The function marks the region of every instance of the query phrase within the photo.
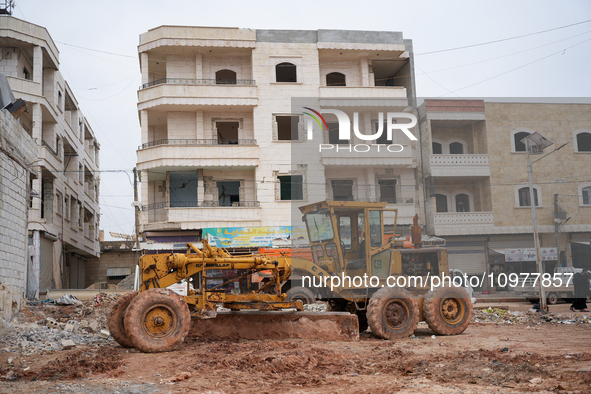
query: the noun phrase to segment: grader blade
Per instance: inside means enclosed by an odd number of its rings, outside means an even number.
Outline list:
[[[215,319],[205,319],[193,318],[188,337],[200,340],[231,340],[242,339],[255,340],[270,339],[274,340],[291,338],[312,340],[335,341],[359,341],[359,326],[357,316],[346,312],[327,312],[321,313],[313,312],[273,311],[242,311],[240,312],[218,312]]]

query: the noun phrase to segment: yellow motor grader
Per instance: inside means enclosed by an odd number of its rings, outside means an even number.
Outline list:
[[[219,305],[237,314],[250,310],[267,311],[275,321],[281,315],[274,311],[303,310],[303,304],[318,299],[329,301],[331,310],[350,312],[351,319],[344,319],[336,313],[323,313],[321,319],[338,320],[346,331],[357,333],[370,327],[374,335],[388,340],[411,335],[420,320],[425,320],[433,331],[442,335],[453,335],[462,333],[470,322],[472,307],[468,294],[463,288],[441,286],[431,292],[429,277],[439,277],[448,273],[447,252],[445,248],[420,248],[420,228],[416,224],[412,227],[414,248],[408,248],[384,233],[384,216],[393,216],[393,229],[396,225],[397,209],[386,209],[386,203],[346,202],[326,201],[301,207],[310,245],[309,254],[274,253],[253,255],[231,255],[226,249],[214,247],[204,240],[202,250],[188,243],[186,253],[143,255],[139,262],[140,290],[127,293],[119,298],[109,313],[108,326],[114,339],[123,347],[134,347],[144,352],[158,352],[174,350],[185,339],[191,326],[191,319],[215,319]],[[221,271],[233,274],[217,283],[211,286],[212,273]],[[180,282],[187,285],[185,295],[179,295],[166,287]],[[345,277],[360,278],[365,276],[372,279],[369,284],[354,280],[347,282]],[[299,280],[289,280],[293,269],[297,272]],[[335,278],[343,278],[342,283],[335,284]],[[236,284],[232,290],[227,289],[229,284]]]

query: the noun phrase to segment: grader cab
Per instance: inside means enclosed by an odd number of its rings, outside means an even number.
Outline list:
[[[305,303],[320,300],[328,301],[332,311],[348,311],[357,315],[361,332],[371,326],[372,333],[382,338],[392,339],[411,335],[421,320],[425,320],[433,331],[442,335],[459,334],[465,330],[471,319],[472,307],[468,294],[463,288],[448,286],[430,290],[433,278],[440,279],[443,274],[448,274],[447,250],[443,248],[422,248],[420,229],[417,224],[417,216],[412,228],[413,248],[404,248],[404,242],[395,240],[395,236],[398,210],[386,208],[386,202],[377,203],[326,201],[301,207],[310,242],[312,260],[294,257],[291,262],[292,268],[299,280],[292,282],[288,292],[288,300],[299,300]],[[384,229],[390,229],[391,234],[386,233]]]
[[[338,322],[334,327],[348,338],[357,338],[369,326],[376,336],[387,339],[400,338],[411,334],[423,318],[435,333],[449,335],[462,333],[469,323],[472,309],[468,296],[463,288],[443,287],[430,291],[428,278],[447,273],[447,254],[444,248],[420,248],[420,231],[415,223],[413,230],[416,248],[407,249],[384,231],[384,220],[391,220],[390,227],[395,230],[397,211],[385,208],[386,203],[334,202],[327,201],[302,207],[311,249],[311,258],[297,257],[288,253],[274,253],[254,255],[231,255],[226,249],[213,247],[204,239],[202,250],[189,243],[185,253],[143,255],[139,262],[139,290],[124,294],[113,306],[108,316],[108,326],[114,339],[123,347],[134,347],[145,352],[159,352],[174,350],[187,337],[193,317],[197,323],[216,318],[219,306],[231,310],[231,316],[245,316],[243,310],[263,311],[254,318],[259,324],[264,320],[266,311],[272,311],[269,321],[293,321],[303,309],[303,304],[317,298],[328,301],[333,312],[306,315],[306,321],[326,319]],[[181,296],[166,287],[180,282],[186,285],[186,295]],[[293,269],[302,277],[308,276],[310,285],[306,287],[304,281],[289,281]],[[229,272],[220,283],[211,285],[213,272]],[[253,279],[264,273],[265,279],[259,282]],[[341,278],[342,282],[335,286],[335,278]],[[366,278],[359,283],[356,278]],[[346,277],[355,278],[347,282]]]

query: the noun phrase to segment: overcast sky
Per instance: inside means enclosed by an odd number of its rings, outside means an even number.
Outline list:
[[[60,51],[60,70],[73,90],[101,145],[101,171],[121,170],[126,172],[101,172],[101,227],[109,240],[108,231],[131,234],[134,228],[133,194],[131,169],[135,166],[137,145],[141,142],[137,109],[137,90],[141,80],[137,52],[139,34],[160,25],[216,26],[261,29],[336,29],[402,31],[405,38],[412,39],[415,52],[417,94],[422,97],[589,97],[591,90],[591,22],[507,41],[457,50],[426,54],[430,52],[506,39],[591,20],[591,1],[574,1],[441,1],[271,1],[170,1],[135,0],[103,1],[17,0],[12,16],[46,27]]]

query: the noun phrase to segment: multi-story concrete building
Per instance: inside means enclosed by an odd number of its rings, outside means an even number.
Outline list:
[[[0,20],[0,72],[6,75],[15,96],[21,98],[27,103],[28,111],[19,118],[20,124],[34,140],[38,147],[38,179],[33,180],[29,213],[30,251],[33,266],[39,270],[39,291],[54,288],[84,288],[84,260],[99,255],[98,229],[99,219],[99,144],[75,97],[59,70],[59,53],[55,44],[45,28],[23,21],[8,15],[1,15]]]
[[[481,274],[485,272],[535,272],[534,258],[507,256],[515,250],[534,247],[532,217],[530,202],[525,147],[521,140],[533,132],[538,132],[555,144],[545,150],[546,154],[566,143],[564,147],[533,164],[534,198],[542,248],[558,249],[545,263],[546,272],[552,272],[556,265],[590,266],[589,242],[591,233],[591,181],[589,169],[591,165],[591,104],[506,103],[477,100],[429,100],[419,106],[423,170],[425,180],[427,229],[430,234],[446,238],[449,251],[450,265],[471,274]],[[541,155],[532,155],[532,161],[540,159]]]
[[[318,152],[310,161],[318,164],[312,169],[304,165],[294,167],[293,154],[304,139],[304,119],[301,111],[294,111],[292,98],[364,100],[355,101],[364,109],[360,122],[368,131],[377,129],[377,111],[414,112],[415,95],[411,40],[403,39],[402,33],[323,30],[313,31],[259,30],[231,28],[161,26],[140,35],[139,54],[143,83],[138,92],[138,109],[141,126],[141,145],[138,150],[138,168],[141,172],[142,190],[141,230],[151,238],[169,242],[197,240],[207,228],[252,228],[289,226],[291,222],[291,207],[326,199],[386,201],[399,209],[399,231],[410,225],[420,203],[417,142],[404,141],[404,152],[394,155],[386,150],[364,155],[328,152]],[[322,138],[326,144],[343,145],[369,142],[354,137],[346,141],[339,140],[338,131],[330,125],[335,120],[327,116],[329,130],[324,130]],[[335,101],[330,104],[350,112],[350,105]]]

